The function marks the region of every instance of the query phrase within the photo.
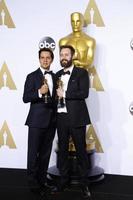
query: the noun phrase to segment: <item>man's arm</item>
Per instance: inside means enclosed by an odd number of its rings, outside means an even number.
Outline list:
[[[24,88],[23,99],[24,103],[33,102],[35,102],[39,100],[38,89],[35,88],[34,81],[33,77],[30,75],[28,75],[25,82]]]
[[[89,94],[89,76],[87,71],[83,69],[79,77],[78,83],[77,83],[78,85],[79,86],[74,89],[72,88],[71,90],[71,87],[68,91],[67,89],[66,95],[66,99],[76,99],[74,100],[78,99],[81,100],[87,98]]]

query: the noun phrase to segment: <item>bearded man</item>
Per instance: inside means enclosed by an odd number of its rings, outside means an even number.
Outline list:
[[[69,151],[68,153],[69,139],[71,135],[76,149],[76,155],[78,162],[80,170],[80,181],[83,194],[85,198],[90,199],[90,192],[88,186],[89,186],[88,177],[88,168],[89,166],[87,153],[86,148],[86,125],[90,123],[89,113],[87,107],[85,100],[88,96],[89,92],[89,78],[87,70],[82,68],[79,68],[73,65],[73,58],[75,51],[73,47],[69,46],[60,46],[60,63],[63,69],[57,72],[56,76],[57,76],[58,81],[62,82],[62,84],[58,84],[59,86],[57,90],[57,95],[60,101],[62,100],[62,104],[58,105],[57,114],[57,130],[58,138],[59,152],[58,156],[59,162],[59,169],[61,176],[61,181],[58,190],[64,190],[67,186],[70,180],[69,169],[68,157]]]

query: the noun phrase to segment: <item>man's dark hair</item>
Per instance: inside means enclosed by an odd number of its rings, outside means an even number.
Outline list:
[[[40,58],[41,52],[49,52],[53,61],[54,57],[54,55],[52,50],[48,48],[41,48],[38,53],[39,55],[39,60]]]
[[[64,46],[60,46],[60,53],[62,49],[67,48],[71,50],[71,55],[73,56],[75,54],[75,50],[72,46],[68,45],[62,45]]]

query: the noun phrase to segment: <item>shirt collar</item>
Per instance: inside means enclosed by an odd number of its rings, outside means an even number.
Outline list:
[[[71,66],[65,70],[63,71],[67,72],[65,71],[70,71],[70,75],[71,74],[74,67],[74,65]]]
[[[45,71],[49,71],[50,70],[46,70],[41,67],[40,68],[41,71],[44,75]]]

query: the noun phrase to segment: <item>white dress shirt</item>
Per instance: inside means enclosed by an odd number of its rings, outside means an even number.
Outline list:
[[[47,81],[48,86],[50,94],[52,97],[53,87],[53,82],[51,74],[46,74],[44,75],[45,71],[49,71],[48,70],[44,70],[41,66],[40,69],[42,72],[45,78]],[[42,93],[41,95],[39,89],[38,92],[40,99],[42,97]]]

